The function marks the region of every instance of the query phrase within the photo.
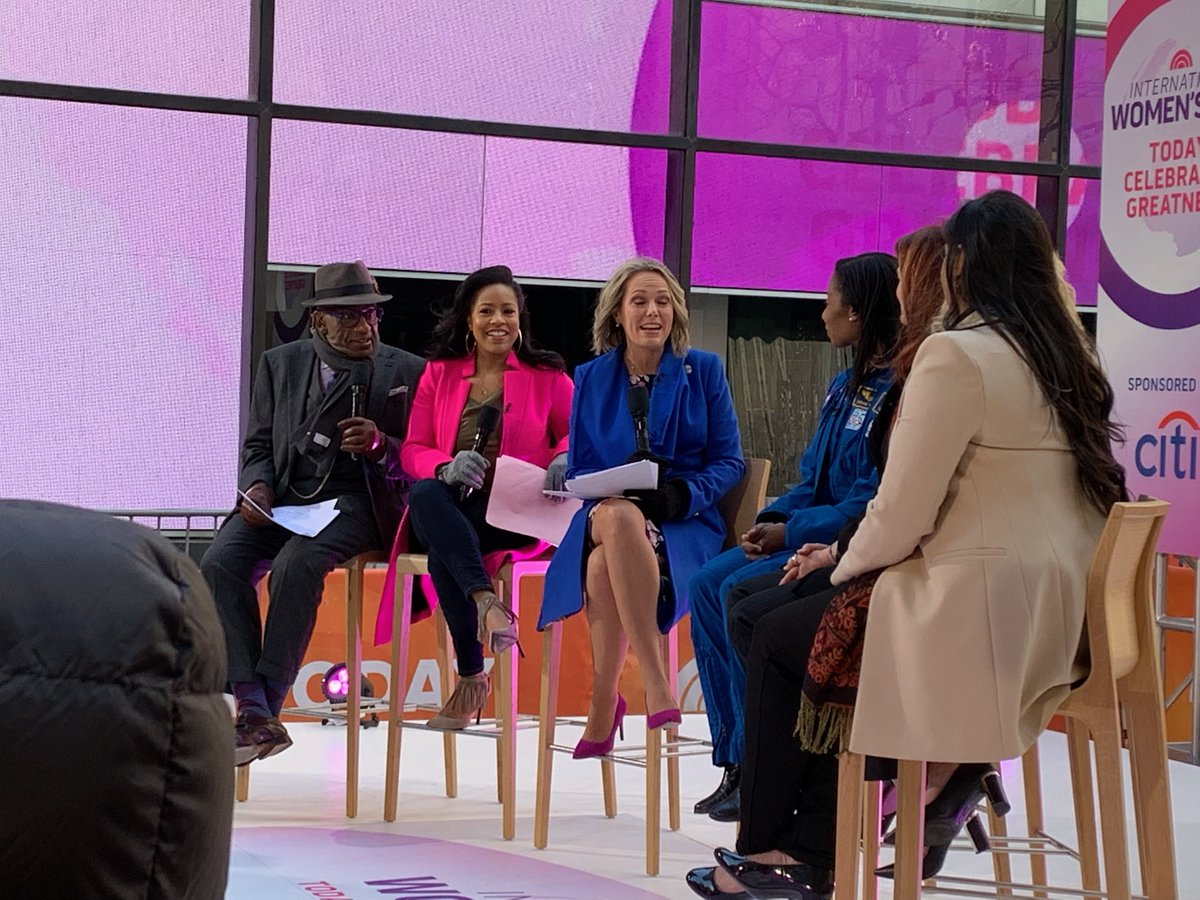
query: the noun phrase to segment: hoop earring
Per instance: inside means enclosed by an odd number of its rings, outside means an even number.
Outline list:
[[[517,337],[513,347],[513,351],[514,353],[518,352],[522,344],[523,340],[523,335],[520,329],[518,329]]]
[[[464,344],[466,349],[466,353],[469,355],[473,354],[476,346],[472,332],[468,331],[464,339]]]

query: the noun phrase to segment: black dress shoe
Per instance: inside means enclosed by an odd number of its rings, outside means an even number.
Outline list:
[[[701,897],[712,898],[733,898],[733,900],[749,900],[751,895],[743,891],[734,893],[724,892],[718,889],[715,884],[715,867],[703,867],[690,870],[686,877],[686,882],[693,891]]]
[[[697,802],[694,807],[694,813],[699,814],[707,814],[711,812],[712,808],[726,799],[732,793],[737,790],[740,784],[740,765],[725,765],[724,770],[724,775],[719,785],[711,794]]]
[[[830,870],[803,863],[787,865],[775,865],[759,863],[724,848],[716,848],[714,855],[718,863],[732,874],[752,898],[793,898],[797,900],[831,900],[834,888]]]
[[[277,717],[250,712],[238,713],[235,728],[235,766],[242,766],[254,761],[278,754],[292,745],[292,741],[286,729]]]
[[[719,803],[714,805],[709,811],[708,815],[712,819],[719,822],[736,822],[740,820],[740,789],[736,788],[731,794]]]

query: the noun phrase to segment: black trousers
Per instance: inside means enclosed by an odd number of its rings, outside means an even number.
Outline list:
[[[741,786],[741,824],[737,844],[738,853],[749,854],[781,849],[798,860],[823,868],[832,869],[835,847],[837,776],[837,755],[810,753],[801,749],[795,734],[805,670],[821,617],[838,590],[831,589],[797,600],[789,590],[790,600],[761,616],[755,629],[748,657],[744,756]]]
[[[838,763],[837,754],[817,754],[802,750],[795,734],[807,664],[823,614],[841,589],[828,586],[832,569],[822,569],[788,585],[768,584],[756,593],[753,581],[735,587],[730,602],[737,615],[731,616],[729,625],[735,648],[751,634],[746,655],[747,677],[745,743],[741,787],[741,824],[737,845],[738,852],[748,854],[780,849],[800,861],[831,870],[834,862],[837,807]],[[867,779],[895,778],[895,761],[867,758]]]
[[[455,649],[458,672],[462,677],[477,674],[483,670],[483,649],[478,639],[478,614],[471,593],[491,589],[492,583],[484,567],[482,555],[499,550],[513,549],[530,544],[534,540],[528,536],[502,530],[487,523],[485,517],[489,493],[477,490],[464,502],[459,501],[459,488],[448,486],[436,479],[424,479],[413,485],[409,498],[409,521],[416,543],[428,554],[430,575],[436,589]]]
[[[833,568],[823,568],[811,572],[794,582],[780,586],[781,571],[763,574],[738,583],[726,596],[726,619],[728,635],[731,643],[743,666],[747,666],[754,630],[759,620],[768,613],[797,599],[810,596],[829,589]]]
[[[289,684],[295,681],[312,633],[327,573],[340,563],[362,552],[380,549],[381,542],[368,494],[343,494],[338,501],[339,515],[315,537],[303,537],[271,523],[258,528],[246,524],[237,513],[228,517],[201,561],[201,569],[213,595],[225,632],[230,683],[252,681],[261,676]],[[270,601],[264,630],[255,588],[269,567]]]

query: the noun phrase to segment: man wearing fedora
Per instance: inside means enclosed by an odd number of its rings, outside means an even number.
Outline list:
[[[237,511],[225,521],[200,564],[212,592],[225,630],[229,681],[236,699],[235,758],[240,765],[278,753],[292,744],[278,717],[286,693],[296,678],[311,635],[327,572],[358,553],[389,547],[398,527],[410,481],[400,468],[400,447],[406,428],[410,402],[425,363],[420,357],[379,343],[378,325],[385,296],[362,261],[324,265],[316,271],[314,297],[308,300],[311,337],[266,351],[255,380],[247,432],[242,451]],[[268,518],[274,506],[312,504],[336,498],[339,515],[313,538],[294,534]],[[265,625],[261,622],[255,586],[269,567],[269,604]]]

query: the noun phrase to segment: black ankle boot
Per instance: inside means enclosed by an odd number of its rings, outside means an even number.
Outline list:
[[[740,820],[740,788],[736,788],[725,799],[711,807],[708,814],[711,819],[720,822],[736,822]]]
[[[694,809],[695,814],[708,814],[715,806],[728,798],[730,794],[737,790],[740,784],[740,765],[725,765],[722,779],[715,791],[695,804]]]

